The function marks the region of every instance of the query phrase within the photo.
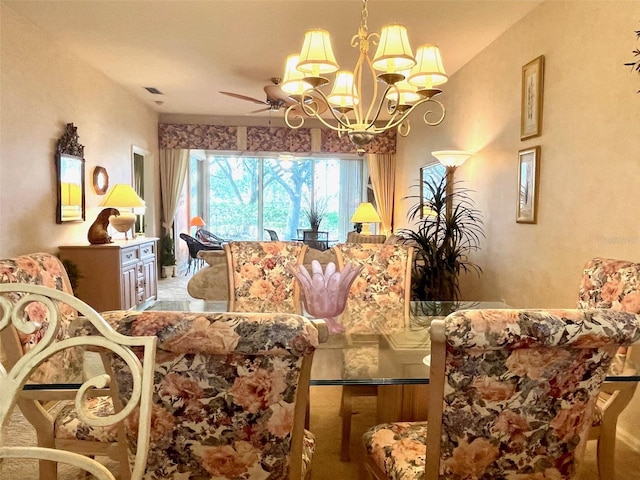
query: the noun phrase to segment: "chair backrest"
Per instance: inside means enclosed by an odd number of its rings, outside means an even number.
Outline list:
[[[90,307],[72,295],[49,287],[18,283],[0,284],[0,337],[7,356],[0,367],[0,461],[4,458],[30,458],[71,464],[92,473],[101,479],[114,480],[112,474],[104,467],[91,458],[83,455],[47,447],[21,446],[11,445],[5,427],[10,422],[12,413],[17,404],[23,412],[28,403],[38,403],[38,391],[34,391],[27,397],[23,391],[25,384],[32,383],[33,375],[47,359],[57,355],[60,350],[77,349],[90,347],[111,351],[120,356],[131,387],[128,398],[114,415],[95,417],[89,415],[88,396],[93,387],[102,388],[111,382],[107,375],[99,375],[86,381],[78,391],[75,398],[79,420],[93,426],[106,426],[115,428],[124,421],[135,426],[135,458],[131,479],[140,479],[144,473],[150,437],[151,401],[156,337],[129,337],[116,333],[103,318]],[[39,342],[27,352],[22,351],[19,336],[34,333],[36,313],[40,317],[49,319],[44,332],[41,327]],[[71,335],[62,338],[59,334],[65,323],[61,310],[62,305],[80,314],[78,330]],[[54,389],[42,394],[48,401],[56,400],[56,393],[61,391]],[[85,329],[93,330],[88,334]],[[66,396],[62,391],[61,399]]]
[[[269,235],[271,241],[279,241],[279,239],[278,235],[276,231],[271,229],[264,229]]]
[[[428,423],[426,479],[461,478],[545,478],[573,479],[583,451],[600,387],[618,347],[640,340],[640,315],[606,309],[582,310],[463,310],[431,323],[431,345],[430,398]]]
[[[184,233],[180,233],[180,238],[184,240],[187,244],[190,256],[193,260],[197,258],[197,254],[200,250],[204,250],[205,246],[200,242],[194,238],[189,235]]]
[[[408,323],[411,291],[411,275],[413,248],[403,245],[367,244],[345,243],[331,247],[335,252],[339,270],[348,262],[365,267],[351,286],[345,311],[341,319],[347,333],[377,333],[385,331],[390,332],[401,329]]]
[[[110,322],[118,325],[121,333],[128,334],[133,330],[155,335],[158,339],[158,353],[156,357],[151,440],[147,471],[148,478],[221,478],[229,479],[250,478],[301,479],[302,450],[310,371],[314,351],[318,344],[318,332],[310,321],[299,315],[270,313],[123,312],[108,312]]]
[[[386,235],[364,235],[359,233],[355,231],[351,231],[347,233],[346,243],[384,243],[386,240]]]
[[[200,228],[195,232],[195,238],[201,242],[205,243],[214,244],[221,244],[228,241],[204,229]]]
[[[635,263],[628,261],[604,258],[593,258],[585,264],[579,288],[578,308],[605,308],[640,313],[640,263]]]
[[[300,242],[269,241],[265,242],[238,242],[232,241],[223,245],[226,253],[229,281],[229,298],[228,307],[229,311],[242,312],[262,312],[301,313],[300,292],[298,284],[289,268],[302,262],[306,251],[308,247]]]
[[[48,253],[35,253],[19,256],[14,258],[0,259],[0,284],[18,283],[44,286],[52,288],[62,292],[73,294],[72,288],[64,266],[58,257]],[[67,378],[79,376],[82,361],[77,350],[67,349],[53,356],[44,363],[32,377],[32,381],[40,381],[44,382],[61,380],[63,376]],[[31,321],[41,327],[33,333],[20,333],[19,338],[22,351],[17,354],[27,352],[35,347],[42,337],[49,323],[46,309],[41,310],[33,307],[27,313]],[[71,322],[77,317],[77,312],[67,304],[59,304],[61,314],[58,338],[67,338]],[[19,299],[22,293],[17,291],[12,291],[2,295],[15,301]],[[6,349],[0,347],[0,354]]]

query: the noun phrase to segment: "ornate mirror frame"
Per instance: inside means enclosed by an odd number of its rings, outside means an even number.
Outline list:
[[[72,123],[68,123],[63,134],[58,141],[55,158],[57,177],[56,193],[57,191],[56,223],[73,222],[81,222],[85,220],[85,171],[84,146],[78,143],[77,129]]]

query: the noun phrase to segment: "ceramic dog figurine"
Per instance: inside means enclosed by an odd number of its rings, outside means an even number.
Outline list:
[[[112,243],[111,237],[108,233],[109,217],[113,215],[117,216],[121,215],[118,209],[112,208],[105,208],[100,212],[88,231],[87,237],[90,244],[103,244]]]

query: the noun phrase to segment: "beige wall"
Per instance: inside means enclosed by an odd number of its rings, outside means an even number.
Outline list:
[[[0,5],[1,36],[0,47],[0,256],[5,257],[37,251],[56,252],[58,244],[86,242],[86,234],[100,209],[98,205],[102,199],[92,190],[91,181],[94,167],[100,165],[107,169],[111,183],[131,183],[131,154],[133,145],[150,152],[157,159],[157,114],[104,75],[76,59],[71,53],[64,51],[44,33],[4,5]],[[74,123],[78,130],[79,140],[85,147],[87,221],[80,223],[55,224],[55,205],[56,201],[54,157],[57,141],[67,123]]]
[[[463,296],[470,299],[502,299],[516,307],[571,307],[575,305],[582,264],[592,257],[601,256],[640,261],[640,224],[637,220],[640,197],[640,93],[640,77],[622,64],[633,59],[632,50],[637,47],[634,31],[639,28],[640,2],[622,2],[554,1],[543,4],[499,38],[445,84],[442,99],[447,109],[447,117],[440,127],[424,127],[414,117],[410,137],[400,139],[398,150],[398,183],[396,193],[396,223],[406,224],[405,212],[410,201],[401,199],[419,179],[419,167],[433,160],[429,152],[442,149],[463,149],[478,152],[455,174],[474,194],[478,206],[484,215],[486,238],[474,259],[484,271],[480,279],[465,278]],[[521,67],[540,55],[545,55],[544,112],[542,136],[520,142]],[[515,222],[518,150],[541,145],[541,158],[538,221],[534,226]],[[629,423],[640,409],[640,398],[636,398],[635,405],[623,414]],[[640,420],[623,425],[627,432],[640,432]],[[640,433],[636,433],[636,446],[640,447]]]

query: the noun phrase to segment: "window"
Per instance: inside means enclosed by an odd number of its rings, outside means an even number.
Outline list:
[[[257,240],[269,237],[263,229],[268,228],[276,231],[281,240],[301,238],[297,230],[310,228],[306,212],[313,206],[325,211],[319,230],[329,232],[329,240],[344,240],[348,231],[353,229],[349,219],[366,194],[366,184],[363,180],[367,174],[366,163],[360,158],[343,158],[329,157],[281,159],[273,157],[224,155],[217,152],[192,151],[190,167],[190,215],[202,215],[206,224],[204,228],[221,237],[237,240]]]

